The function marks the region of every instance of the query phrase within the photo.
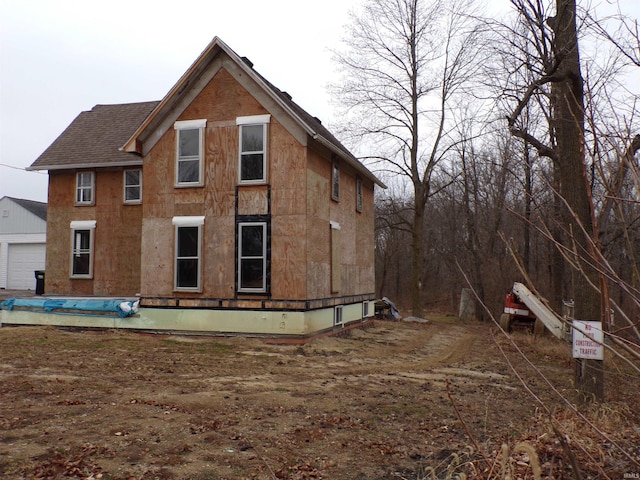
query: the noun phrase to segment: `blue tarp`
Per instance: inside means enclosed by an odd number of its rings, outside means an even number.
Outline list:
[[[0,304],[0,308],[11,311],[16,307],[49,313],[70,313],[80,315],[84,315],[111,313],[117,314],[119,317],[124,318],[137,312],[138,303],[121,299],[71,299],[11,298],[4,301]]]

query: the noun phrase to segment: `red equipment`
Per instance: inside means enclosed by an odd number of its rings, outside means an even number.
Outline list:
[[[519,298],[515,293],[509,292],[506,296],[505,300],[504,311],[500,318],[500,325],[504,331],[510,332],[515,327],[523,327],[534,331],[541,322],[537,322],[537,318]]]

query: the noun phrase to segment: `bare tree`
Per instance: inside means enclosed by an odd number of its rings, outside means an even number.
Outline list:
[[[610,266],[603,255],[596,220],[597,206],[606,214],[599,219],[606,219],[614,204],[612,199],[601,202],[593,196],[606,189],[611,198],[615,197],[625,173],[624,163],[613,169],[616,173],[609,179],[602,175],[606,170],[595,161],[602,146],[597,134],[598,126],[597,113],[599,109],[596,98],[606,96],[607,86],[622,69],[621,63],[611,60],[603,68],[599,80],[588,77],[593,72],[591,59],[580,59],[579,25],[614,45],[620,54],[626,57],[627,63],[634,62],[633,43],[625,43],[616,36],[607,35],[602,23],[596,22],[587,12],[578,12],[576,0],[555,0],[551,6],[539,0],[511,0],[518,15],[518,26],[509,28],[503,39],[509,43],[502,53],[510,77],[522,80],[515,88],[504,90],[504,98],[510,106],[506,118],[511,134],[536,150],[539,156],[548,158],[552,162],[554,175],[551,183],[554,187],[559,214],[550,217],[548,231],[564,261],[557,265],[554,290],[564,298],[574,298],[576,307],[575,317],[582,319],[600,319],[606,324],[609,318],[609,278],[606,273]],[[580,361],[577,379],[581,390],[588,396],[603,397],[602,365]],[[546,119],[546,125],[532,127],[524,113],[533,108],[537,109]],[[632,141],[622,159],[632,157],[636,150]],[[585,70],[589,83],[585,82]]]
[[[471,2],[449,2],[444,0],[370,0],[358,16],[354,15],[345,40],[346,50],[335,54],[343,75],[335,91],[337,97],[346,108],[344,117],[348,122],[348,131],[369,147],[362,157],[369,162],[377,162],[378,170],[403,178],[411,185],[413,213],[410,225],[412,240],[412,269],[411,302],[414,315],[421,315],[423,310],[423,283],[425,279],[425,212],[428,201],[434,192],[432,178],[454,141],[451,135],[450,110],[478,66],[476,61],[478,36],[476,22],[469,15]]]

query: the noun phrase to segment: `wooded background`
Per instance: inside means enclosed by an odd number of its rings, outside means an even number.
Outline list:
[[[498,17],[485,14],[474,1],[451,2],[436,0],[372,0],[352,16],[352,24],[336,57],[342,75],[332,88],[344,109],[342,133],[370,167],[390,186],[376,197],[376,287],[378,296],[386,296],[417,316],[428,310],[457,312],[461,289],[471,287],[480,300],[475,313],[480,320],[499,314],[514,280],[529,284],[560,313],[564,300],[575,300],[578,318],[603,318],[637,334],[638,294],[638,253],[640,228],[638,160],[635,155],[640,145],[638,118],[640,47],[637,19],[625,16],[619,5],[594,6],[572,0],[512,0]]]

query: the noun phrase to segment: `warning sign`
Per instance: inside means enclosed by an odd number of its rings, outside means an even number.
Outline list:
[[[585,321],[573,320],[573,358],[583,358],[588,359],[603,360],[603,355],[604,349],[603,345],[604,339],[601,322],[593,321]]]

